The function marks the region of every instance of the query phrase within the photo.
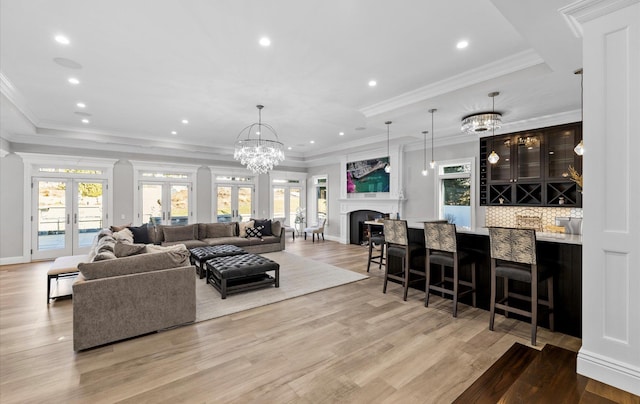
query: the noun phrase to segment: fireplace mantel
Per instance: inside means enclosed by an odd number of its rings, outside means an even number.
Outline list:
[[[344,244],[349,243],[350,225],[349,214],[352,212],[362,210],[372,210],[384,213],[389,213],[391,217],[395,217],[399,213],[401,217],[403,205],[406,199],[402,198],[348,198],[346,199],[339,199],[340,209],[340,230],[340,242]]]

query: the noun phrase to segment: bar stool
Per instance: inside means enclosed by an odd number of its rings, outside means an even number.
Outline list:
[[[459,251],[457,247],[457,235],[455,225],[444,222],[425,222],[424,227],[426,254],[425,265],[426,285],[425,307],[428,307],[430,291],[438,292],[452,296],[453,304],[453,317],[457,317],[457,305],[459,298],[467,294],[472,293],[472,305],[476,308],[476,264],[473,256],[463,251]],[[471,270],[470,280],[461,280],[459,276],[459,265],[470,264]],[[441,274],[440,281],[436,283],[431,283],[431,264],[439,265]],[[445,276],[445,270],[448,267],[452,268],[452,277]],[[466,290],[460,291],[460,285],[464,286]],[[451,283],[451,287],[446,286]]]
[[[370,270],[371,263],[379,264],[379,269],[381,269],[382,265],[386,265],[385,254],[385,238],[383,234],[373,235],[372,236],[370,232],[369,240],[368,253],[368,257],[367,272],[371,271]],[[380,251],[379,255],[373,255],[374,244],[380,246]]]
[[[549,270],[542,270],[537,266],[536,253],[536,242],[535,231],[531,229],[489,228],[491,251],[491,288],[490,321],[489,329],[494,331],[495,308],[504,310],[506,316],[510,312],[531,318],[531,344],[536,346],[538,304],[547,306],[549,310],[549,329],[554,332],[553,273]],[[530,296],[509,292],[509,279],[530,284],[531,288]],[[509,298],[514,298],[531,302],[531,311],[520,309],[509,305]],[[538,296],[538,283],[547,280],[548,300],[540,300]],[[497,302],[496,297],[496,288],[497,276],[504,279],[504,292],[502,298]]]
[[[424,281],[424,272],[410,268],[411,256],[412,252],[420,248],[420,246],[409,244],[408,237],[408,228],[406,220],[400,220],[386,219],[384,222],[386,250],[387,255],[386,259],[384,280],[383,293],[386,293],[388,279],[401,284],[404,290],[404,294],[403,301],[407,300],[409,284],[421,281]],[[402,260],[401,272],[390,273],[390,269],[391,257],[396,257]],[[421,275],[421,278],[412,280],[410,278],[411,274]]]

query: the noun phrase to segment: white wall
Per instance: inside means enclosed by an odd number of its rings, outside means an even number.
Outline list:
[[[22,262],[23,248],[23,221],[28,219],[23,202],[24,192],[24,166],[22,160],[18,155],[12,153],[0,158],[0,265]]]
[[[135,222],[133,207],[134,197],[133,192],[134,188],[133,181],[133,167],[129,161],[125,160],[120,160],[114,165],[113,172],[113,189],[112,191],[114,196],[113,201],[114,207],[113,211],[115,216],[110,222],[117,225],[123,225]]]
[[[327,175],[328,187],[328,208],[327,223],[325,226],[325,237],[338,238],[340,235],[340,219],[339,208],[340,182],[341,174],[340,163],[309,168],[307,180],[307,206],[315,202],[315,190],[313,182],[313,176],[322,175]]]
[[[197,210],[195,213],[194,222],[205,222],[209,223],[212,222],[213,210],[212,172],[208,167],[200,167],[197,172],[196,176],[197,202]]]

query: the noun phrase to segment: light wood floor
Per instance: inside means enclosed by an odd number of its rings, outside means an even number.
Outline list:
[[[400,286],[390,285],[387,294],[382,293],[381,271],[373,268],[369,279],[232,315],[141,337],[79,353],[72,350],[72,300],[59,300],[45,306],[47,262],[0,267],[0,403],[49,402],[235,402],[364,402],[451,402],[488,368],[516,341],[525,344],[529,342],[529,325],[512,319],[496,318],[496,332],[488,331],[488,312],[461,305],[457,320],[451,317],[450,301],[434,297],[429,308],[423,307],[423,292],[411,291],[407,302],[402,302]],[[300,239],[288,239],[287,251],[359,272],[366,272],[366,248],[327,241],[314,243]],[[539,349],[547,342],[575,351],[580,347],[580,339],[539,329]]]

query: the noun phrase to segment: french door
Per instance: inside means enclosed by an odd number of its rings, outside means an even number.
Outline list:
[[[246,185],[218,184],[216,187],[216,200],[215,215],[217,222],[249,221],[254,212],[254,187]]]
[[[33,204],[32,217],[32,259],[48,259],[66,255],[87,254],[95,236],[107,222],[106,194],[108,181],[93,179],[47,178],[32,178],[32,198]]]
[[[191,202],[191,188],[191,183],[154,182],[141,182],[139,185],[141,205],[141,211],[139,215],[143,224],[145,223],[171,225],[183,225],[188,224],[192,215]]]
[[[273,218],[284,218],[286,225],[298,225],[295,227],[304,227],[304,213],[301,209],[302,187],[284,186],[273,186],[272,190],[273,192]],[[299,212],[300,215],[298,219],[296,217]]]

